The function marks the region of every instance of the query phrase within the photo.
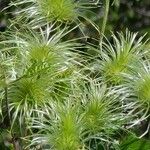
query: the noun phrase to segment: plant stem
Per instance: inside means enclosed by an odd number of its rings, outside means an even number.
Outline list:
[[[100,49],[102,49],[102,43],[105,31],[107,20],[109,11],[110,1],[111,0],[105,0],[104,13],[103,21],[102,26],[100,40],[99,45],[100,43]]]
[[[11,118],[9,110],[9,106],[8,97],[8,88],[6,83],[4,90],[5,92],[5,101],[6,109],[8,120],[7,119],[8,123],[7,121],[9,127],[10,125],[11,127]],[[19,141],[15,139],[14,135],[13,134],[12,132],[11,134],[12,138],[12,142],[14,149],[15,150],[20,150]]]
[[[8,96],[8,89],[7,84],[4,89],[5,93],[5,102],[7,114],[8,120],[8,126],[10,126],[11,122],[10,114],[9,109]]]

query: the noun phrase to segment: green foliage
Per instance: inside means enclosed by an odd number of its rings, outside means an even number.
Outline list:
[[[93,62],[93,67],[94,67],[96,71],[100,72],[102,77],[103,77],[105,82],[110,82],[114,84],[118,84],[124,81],[124,74],[131,72],[131,67],[132,69],[134,65],[138,65],[141,57],[142,53],[144,53],[142,49],[143,49],[143,43],[141,42],[143,38],[144,37],[141,37],[135,42],[137,34],[133,34],[128,31],[127,30],[125,35],[119,34],[118,37],[114,35],[112,35],[113,41],[113,46],[107,39],[107,42],[103,43],[103,49],[101,50],[96,50],[96,52],[99,56],[101,58],[94,63]]]
[[[71,0],[27,0],[29,1],[23,0],[16,0],[9,5],[12,7],[22,7],[22,9],[17,10],[16,14],[18,14],[22,15],[22,19],[20,16],[19,19],[20,20],[24,20],[28,19],[28,20],[32,19],[29,22],[30,25],[35,28],[40,26],[45,25],[45,22],[53,22],[68,23],[77,22],[79,25],[80,19],[79,21],[79,17],[81,17],[88,20],[84,14],[84,11],[87,11],[87,9],[96,7],[98,5],[99,1],[93,2],[88,1],[86,2]]]
[[[132,94],[137,97],[137,101],[142,105],[149,109],[150,101],[150,91],[149,87],[150,83],[150,75],[149,68],[150,66],[149,61],[143,61],[141,66],[142,68],[143,69],[138,70],[137,68],[138,72],[135,72],[128,77],[127,78],[127,86],[131,91]],[[132,84],[131,82],[132,80]]]
[[[82,127],[81,118],[77,116],[79,116],[80,115],[78,111],[78,108],[74,107],[72,107],[69,105],[59,105],[61,106],[56,106],[56,110],[54,109],[51,110],[55,112],[54,113],[53,115],[57,115],[57,119],[53,118],[49,118],[51,119],[46,121],[49,123],[43,128],[43,127],[40,128],[44,129],[44,133],[46,134],[46,137],[44,138],[49,146],[55,148],[53,149],[67,150],[65,149],[71,150],[75,150],[80,148],[81,147],[82,147],[81,137],[82,133]]]
[[[149,107],[150,103],[150,71],[149,48],[149,42],[146,37],[126,30],[125,35],[123,32],[116,34],[114,32],[110,38],[105,37],[105,29],[107,33],[107,24],[110,1],[106,0],[104,11],[105,10],[102,28],[93,21],[97,19],[89,19],[85,13],[92,14],[92,10],[99,7],[99,0],[92,1],[54,0],[16,0],[10,3],[10,7],[16,6],[15,19],[9,23],[11,23],[8,30],[0,35],[0,104],[0,141],[1,149],[12,149],[17,150],[22,149],[29,150],[44,150],[48,149],[53,150],[109,150],[140,149],[143,143],[149,143],[142,137],[149,139],[149,131],[150,127],[149,123],[150,111]],[[94,38],[89,39],[88,34],[85,27],[87,23],[93,26],[91,32],[96,33]],[[114,0],[112,3],[118,7],[122,2]],[[128,133],[135,136],[128,136]],[[150,145],[146,144],[145,149]],[[128,141],[133,141],[133,145]]]
[[[71,86],[79,79],[77,75],[75,75],[78,70],[75,62],[76,55],[74,52],[77,45],[79,45],[74,42],[61,42],[61,38],[67,33],[64,33],[65,29],[55,32],[50,38],[50,28],[48,25],[45,30],[41,30],[37,33],[31,29],[24,32],[24,34],[20,33],[15,35],[11,35],[7,40],[1,42],[0,44],[5,47],[1,50],[4,56],[7,52],[6,58],[11,62],[9,63],[14,65],[12,66],[13,72],[11,72],[6,67],[6,72],[13,73],[8,76],[10,78],[7,82],[7,78],[3,77],[5,84],[9,87],[7,95],[9,102],[10,113],[12,114],[12,129],[15,122],[18,121],[22,129],[23,121],[28,122],[28,117],[39,115],[35,112],[32,111],[35,109],[43,109],[44,105],[48,102],[53,100],[62,101],[68,96],[71,91]],[[10,60],[9,57],[15,58]],[[1,70],[5,74],[5,70]],[[4,85],[2,88],[6,87]],[[52,30],[55,31],[55,28]]]
[[[121,144],[121,150],[139,150],[140,149],[145,150],[149,149],[150,145],[149,141],[145,139],[140,139],[138,138],[134,135],[128,135],[128,136],[124,138],[122,143]]]
[[[93,82],[88,88],[88,90],[83,92],[83,95],[85,95],[85,97],[83,97],[83,107],[85,114],[85,120],[86,128],[92,135],[93,133],[97,135],[100,133],[98,132],[104,132],[107,134],[111,134],[111,130],[117,130],[118,127],[119,129],[119,121],[120,123],[122,122],[123,124],[123,120],[119,120],[121,114],[123,117],[123,113],[119,109],[119,99],[115,93],[115,91],[113,94],[113,91],[107,89],[106,85],[95,85]],[[118,104],[118,110],[115,109],[115,105],[117,107]],[[124,117],[124,121],[126,119],[125,115]],[[112,127],[113,125],[113,129]]]
[[[41,13],[42,14],[48,18],[48,20],[55,19],[59,21],[70,21],[74,19],[75,17],[76,19],[77,12],[75,10],[76,5],[75,4],[73,1],[74,0],[46,0],[40,1],[42,0],[37,0]]]
[[[105,145],[103,142],[104,140],[108,145],[114,142],[111,138],[112,134],[113,135],[122,128],[121,126],[126,122],[129,116],[128,116],[122,112],[123,107],[117,107],[117,110],[114,106],[120,105],[118,96],[113,94],[113,90],[108,90],[105,85],[95,85],[95,83],[91,83],[87,90],[86,86],[80,89],[81,93],[81,96],[76,95],[67,99],[65,103],[49,103],[50,107],[47,108],[47,113],[43,113],[43,118],[36,118],[32,123],[32,128],[39,129],[39,133],[35,137],[31,143],[32,143],[31,147],[38,144],[42,141],[42,147],[48,146],[49,147],[62,150],[67,149],[90,149],[92,141],[98,139],[101,141],[96,143],[94,146]],[[85,144],[89,142],[89,146]],[[80,104],[83,103],[83,105]]]

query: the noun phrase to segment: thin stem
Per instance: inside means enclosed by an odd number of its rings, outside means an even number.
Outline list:
[[[4,99],[5,98],[6,111],[8,119],[7,122],[9,127],[10,125],[11,127],[11,118],[9,108],[8,95],[8,90],[7,83],[4,88],[5,95]],[[11,131],[12,141],[12,145],[13,143],[14,150],[20,150],[19,141],[17,140],[16,139]]]
[[[11,122],[10,114],[9,109],[8,96],[8,89],[7,84],[4,89],[5,93],[5,102],[7,114],[8,120],[8,126],[10,126]]]
[[[100,49],[102,49],[102,43],[105,31],[107,20],[109,11],[110,1],[111,0],[105,0],[104,12],[103,23],[102,24],[101,35],[99,45],[100,43]]]

